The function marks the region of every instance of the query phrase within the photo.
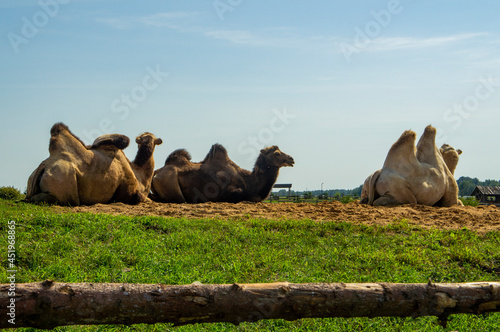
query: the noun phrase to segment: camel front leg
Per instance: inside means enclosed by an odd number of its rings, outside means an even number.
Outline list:
[[[29,199],[29,202],[37,204],[43,203],[52,204],[56,204],[58,203],[58,199],[54,196],[49,193],[40,193],[33,196]]]

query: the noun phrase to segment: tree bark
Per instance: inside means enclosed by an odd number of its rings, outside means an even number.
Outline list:
[[[478,314],[500,311],[500,282],[488,282],[443,284],[405,284],[371,283],[354,284],[334,283],[327,284],[315,283],[305,284],[279,283],[257,284],[207,285],[200,284],[180,285],[75,283],[59,283],[48,280],[40,283],[12,284],[0,284],[0,328],[19,327],[51,328],[67,325],[163,323],[183,324],[217,322],[230,322],[236,324],[246,321],[255,321],[263,319],[279,319],[294,320],[302,318],[394,316],[402,317],[437,316],[445,323],[448,315],[465,313]]]

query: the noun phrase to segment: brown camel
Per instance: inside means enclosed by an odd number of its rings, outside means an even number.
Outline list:
[[[436,129],[428,125],[415,148],[416,133],[412,131],[405,131],[398,140],[391,148],[387,156],[382,169],[375,172],[365,180],[361,197],[361,203],[377,205],[392,205],[412,203],[416,204],[444,206],[461,205],[458,199],[458,186],[449,167],[454,170],[458,162],[458,152],[449,146],[445,146],[440,151],[435,144]],[[445,162],[445,154],[449,166]]]
[[[147,132],[140,135],[136,138],[136,142],[138,145],[138,151],[134,160],[131,164],[132,169],[139,183],[139,187],[142,194],[147,197],[150,191],[152,178],[153,178],[155,164],[153,156],[155,146],[162,144],[162,139],[156,137],[152,134]]]
[[[97,139],[94,145],[90,149],[62,123],[57,123],[52,127],[49,148],[50,155],[31,175],[28,181],[26,200],[30,202],[39,202],[56,203],[64,205],[89,205],[98,203],[119,202],[134,204],[144,201],[147,197],[142,193],[129,161],[121,149],[129,145],[129,139],[124,135],[105,135]]]
[[[252,171],[244,170],[229,159],[226,149],[219,144],[215,144],[211,148],[205,159],[198,163],[191,162],[189,153],[185,150],[176,150],[166,159],[165,166],[155,172],[152,183],[152,199],[160,201],[181,203],[186,202],[190,203],[211,202],[235,202],[248,201],[259,202],[268,197],[277,178],[281,167],[286,166],[293,166],[294,162],[292,157],[280,151],[276,145],[261,150],[254,167]]]

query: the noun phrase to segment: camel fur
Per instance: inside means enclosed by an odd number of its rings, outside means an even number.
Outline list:
[[[214,144],[202,162],[196,163],[191,162],[189,153],[183,149],[174,151],[167,159],[164,166],[155,172],[152,183],[152,198],[157,201],[182,203],[219,202],[230,202],[235,203],[243,201],[259,202],[268,197],[277,178],[281,167],[294,165],[294,161],[292,157],[280,151],[276,145],[261,150],[256,162],[252,171],[242,169],[229,158],[226,150],[222,145]]]
[[[156,137],[152,134],[147,132],[140,135],[136,138],[136,142],[138,145],[138,151],[135,158],[131,164],[132,169],[139,184],[139,188],[142,194],[147,197],[150,191],[152,178],[154,173],[155,164],[153,156],[155,146],[162,144],[162,139]]]
[[[391,148],[381,169],[370,175],[365,181],[360,202],[375,205],[421,204],[431,206],[444,206],[461,205],[458,196],[458,186],[454,178],[453,173],[458,162],[458,156],[461,152],[454,149],[448,145],[444,145],[440,150],[435,146],[436,129],[428,125],[415,148],[416,133],[409,130],[404,132]]]
[[[26,200],[35,203],[44,202],[52,204],[70,205],[74,206],[81,205],[89,205],[98,203],[121,202],[129,204],[136,204],[143,201],[147,198],[141,191],[132,167],[122,150],[129,144],[129,139],[122,135],[105,135],[97,139],[92,147],[88,147],[62,123],[57,123],[52,127],[49,148],[50,156],[40,164],[38,168],[32,173],[28,180]]]

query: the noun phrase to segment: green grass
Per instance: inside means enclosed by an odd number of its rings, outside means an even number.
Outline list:
[[[459,197],[459,198],[465,206],[477,206],[479,205],[479,201],[474,197]]]
[[[252,283],[285,281],[297,283],[318,282],[386,282],[425,283],[430,279],[437,282],[500,281],[500,231],[480,234],[464,229],[456,231],[423,229],[409,224],[404,220],[395,221],[389,226],[366,226],[340,222],[315,222],[308,220],[294,220],[280,221],[256,219],[242,220],[206,219],[194,220],[154,217],[133,217],[85,214],[56,214],[50,207],[0,200],[0,248],[7,248],[7,221],[14,220],[16,225],[17,282],[30,282],[48,279],[64,282],[106,282],[188,284],[197,281],[204,283]],[[290,322],[280,320],[241,324],[237,327],[230,324],[215,324],[193,325],[175,328],[165,324],[132,326],[64,327],[56,331],[84,330],[89,331],[256,331],[261,330],[292,331],[443,331],[434,317],[412,319],[391,318],[321,319],[306,319]],[[445,330],[474,331],[500,331],[500,313],[486,316],[455,315]],[[0,258],[0,275],[2,282],[6,282],[7,253]]]

